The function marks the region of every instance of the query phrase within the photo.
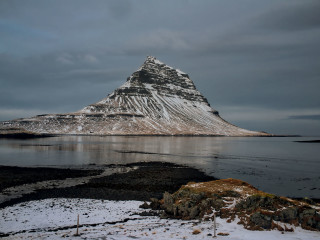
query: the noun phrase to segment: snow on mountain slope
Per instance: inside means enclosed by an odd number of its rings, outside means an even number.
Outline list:
[[[77,112],[62,114],[55,114],[39,115],[35,117],[2,122],[2,127],[20,128],[37,133],[66,134],[122,135],[215,135],[238,136],[265,136],[270,135],[263,132],[256,132],[242,129],[229,123],[220,117],[217,111],[211,108],[206,98],[196,89],[194,84],[187,74],[179,70],[174,69],[161,62],[153,57],[148,57],[143,65],[129,77],[124,84],[99,102],[90,105]]]

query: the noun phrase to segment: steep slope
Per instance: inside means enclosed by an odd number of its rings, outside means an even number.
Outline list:
[[[72,113],[40,115],[26,119],[20,119],[4,122],[2,122],[3,127],[10,128],[20,128],[37,133],[66,134],[85,134],[108,135],[215,135],[238,136],[261,136],[269,134],[261,132],[256,132],[242,129],[231,124],[220,117],[217,111],[211,108],[206,98],[202,96],[186,73],[168,66],[153,57],[148,57],[143,65],[129,77],[125,83],[105,98],[98,102],[90,105],[77,112]]]

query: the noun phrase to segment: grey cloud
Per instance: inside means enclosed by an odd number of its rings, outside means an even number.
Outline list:
[[[130,55],[140,55],[144,54],[145,55],[149,53],[149,55],[160,54],[184,51],[190,49],[190,47],[183,32],[179,31],[176,31],[168,29],[156,29],[139,35],[131,39],[125,43],[125,47],[124,52]]]
[[[212,106],[223,113],[226,106],[236,106],[231,112],[244,111],[251,116],[247,107],[253,106],[269,114],[274,110],[281,111],[294,110],[291,115],[310,114],[303,109],[320,109],[320,100],[318,92],[320,88],[320,54],[319,1],[301,0],[280,1],[276,0],[239,2],[238,0],[222,1],[152,1],[148,0],[136,2],[114,0],[110,1],[98,0],[89,1],[81,0],[60,1],[56,0],[49,1],[33,0],[27,1],[4,0],[0,2],[0,97],[1,109],[17,109],[17,115],[27,109],[33,112],[73,111],[99,100],[118,87],[141,65],[147,55],[153,55],[163,62],[187,72],[198,88],[208,99]],[[241,126],[274,132],[287,126],[270,119],[266,120],[259,116],[253,121],[241,119]],[[303,130],[301,122],[316,123],[312,120],[298,121],[294,119],[287,119],[291,125]],[[0,111],[0,120],[13,115],[13,111]]]
[[[289,116],[288,119],[299,120],[313,120],[320,121],[320,114],[316,114],[312,115],[299,115]]]
[[[263,14],[257,18],[257,26],[275,30],[295,31],[302,30],[307,30],[316,28],[320,28],[320,2],[316,0],[305,0],[307,1],[302,1],[291,3],[291,1],[282,2],[282,5],[272,8],[267,12]]]
[[[132,1],[126,0],[113,0],[105,2],[107,3],[108,11],[112,16],[118,20],[120,20],[125,17],[126,18],[131,13],[132,9]]]
[[[55,109],[69,111],[74,111],[88,104],[99,100],[105,96],[125,81],[126,71],[119,68],[107,68],[102,64],[93,65],[82,60],[89,54],[79,53],[67,54],[53,53],[49,55],[38,56],[22,59],[8,56],[4,54],[0,55],[0,81],[1,85],[0,92],[0,97],[1,107],[8,109],[10,108],[15,109],[19,108],[30,109],[41,109],[53,112],[49,109]],[[72,60],[72,64],[67,64],[57,61],[58,56],[63,56],[67,59]]]

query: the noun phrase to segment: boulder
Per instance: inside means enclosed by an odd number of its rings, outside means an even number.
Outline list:
[[[272,218],[269,216],[263,214],[259,212],[254,212],[250,217],[250,219],[251,223],[264,229],[271,229],[272,222]]]
[[[297,219],[298,215],[298,213],[297,208],[291,207],[292,208],[287,208],[281,211],[277,217],[275,217],[276,222],[277,221],[280,221],[286,223],[290,223],[295,220]]]

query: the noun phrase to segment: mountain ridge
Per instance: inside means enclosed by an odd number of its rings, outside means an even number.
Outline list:
[[[228,122],[220,117],[218,111],[212,108],[207,100],[196,88],[188,74],[173,68],[165,64],[154,57],[148,56],[144,63],[132,74],[128,77],[126,82],[103,99],[95,103],[91,104],[76,112],[60,114],[46,114],[40,115],[30,118],[26,118],[2,122],[2,128],[19,128],[36,133],[57,134],[122,135],[199,135],[222,136],[269,136],[268,133],[252,131],[240,128]]]

